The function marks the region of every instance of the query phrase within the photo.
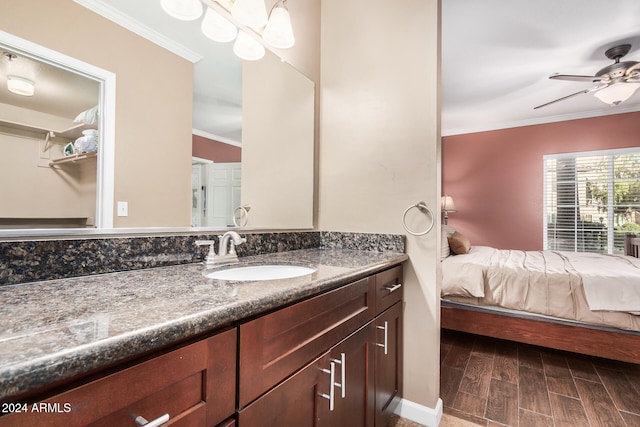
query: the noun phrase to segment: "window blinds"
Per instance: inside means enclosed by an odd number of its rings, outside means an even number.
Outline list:
[[[624,253],[624,234],[631,232],[640,234],[640,146],[629,149],[610,150],[549,155],[544,155],[544,249],[581,252]]]

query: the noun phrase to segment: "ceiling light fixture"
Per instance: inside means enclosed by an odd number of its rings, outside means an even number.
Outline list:
[[[262,36],[265,42],[276,48],[284,49],[292,47],[295,43],[295,39],[292,28],[290,15],[286,4],[286,0],[279,0],[273,7],[270,13],[269,19]]]
[[[161,0],[161,7],[165,12],[174,18],[187,21],[196,20],[203,14],[203,7],[200,0]]]
[[[265,45],[280,49],[286,49],[292,47],[295,43],[295,38],[292,27],[290,14],[286,4],[286,0],[277,0],[268,14],[264,0],[236,0],[232,3],[228,1],[218,0],[209,0],[207,4],[205,15],[201,23],[201,29],[204,35],[215,42],[228,42],[235,39],[233,50],[236,55],[245,60],[259,60],[265,55]],[[183,20],[194,20],[199,18],[203,12],[202,0],[161,0],[161,6],[166,13],[175,18]]]
[[[603,102],[611,105],[616,106],[630,98],[640,86],[640,83],[621,82],[617,82],[594,93],[594,96],[601,100]]]
[[[7,87],[9,91],[15,94],[23,96],[33,96],[35,92],[35,87],[33,81],[22,77],[10,75],[7,78]]]

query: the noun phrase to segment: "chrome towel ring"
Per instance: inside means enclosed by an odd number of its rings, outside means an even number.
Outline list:
[[[410,206],[404,211],[403,220],[403,225],[406,231],[410,234],[416,236],[421,236],[426,234],[431,231],[434,225],[434,215],[430,208],[426,204],[425,202],[422,201]],[[419,210],[424,213],[428,213],[431,220],[430,224],[426,230],[421,232],[416,232],[409,229],[406,223],[406,217],[408,212],[413,208],[417,208]]]
[[[233,222],[236,227],[244,227],[247,225],[249,217],[249,210],[252,208],[248,205],[243,205],[245,206],[240,206],[234,210],[233,219],[232,217]]]

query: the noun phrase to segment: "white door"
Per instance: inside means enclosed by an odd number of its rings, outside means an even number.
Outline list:
[[[216,163],[208,165],[207,184],[207,201],[210,202],[206,214],[206,225],[218,227],[234,226],[233,219],[233,212],[240,205],[241,167],[241,163]]]

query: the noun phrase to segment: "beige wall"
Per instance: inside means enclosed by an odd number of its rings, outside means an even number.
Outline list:
[[[435,0],[409,0],[401,3],[387,2],[322,0],[321,100],[319,165],[319,203],[318,222],[320,230],[394,233],[405,234],[402,224],[403,211],[422,199],[435,211],[439,211],[440,165],[439,108],[439,2]],[[405,274],[405,352],[404,399],[435,409],[439,393],[439,260],[437,253],[438,226],[424,237],[407,236],[407,251],[410,257]],[[418,226],[426,225],[416,220]]]
[[[268,54],[262,60],[243,63],[243,125],[242,148],[242,188],[241,193],[242,205],[251,205],[248,226],[300,229],[313,227],[314,137],[314,83],[274,55]]]
[[[191,132],[193,64],[101,17],[70,0],[60,1],[34,0],[3,0],[0,27],[4,31],[112,72],[116,74],[115,189],[115,201],[127,201],[129,205],[129,217],[117,217],[114,211],[114,226],[119,227],[162,226],[190,226]]]

